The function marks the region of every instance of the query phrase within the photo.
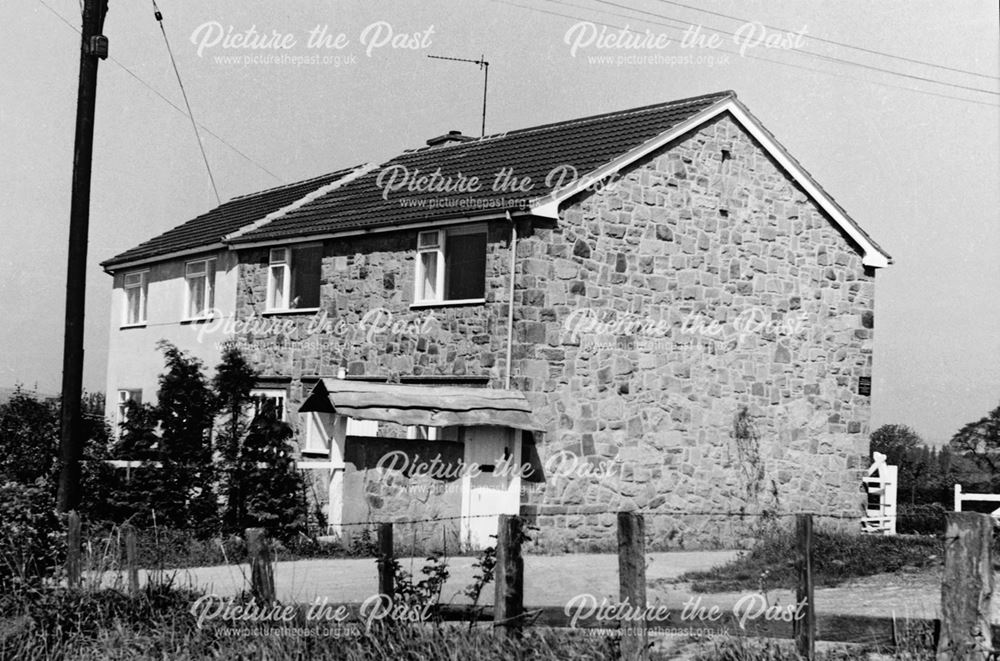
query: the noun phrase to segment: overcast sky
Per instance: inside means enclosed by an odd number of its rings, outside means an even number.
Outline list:
[[[204,134],[205,148],[223,199],[368,161],[382,160],[450,129],[479,134],[482,74],[476,65],[430,60],[427,54],[489,60],[488,133],[731,89],[865,229],[895,257],[896,265],[877,273],[873,424],[909,423],[930,442],[944,442],[961,424],[978,418],[1000,402],[1000,113],[997,3],[984,0],[960,2],[781,1],[697,2],[724,18],[661,0],[611,3],[594,0],[407,2],[160,0],[160,8],[197,120],[229,144]],[[0,5],[0,25],[7,27],[0,48],[0,215],[2,225],[0,355],[0,387],[19,382],[55,393],[60,384],[66,248],[80,38],[56,13],[79,25],[79,0],[4,0]],[[184,106],[150,3],[113,0],[105,28],[113,57],[148,86],[110,60],[101,63],[97,108],[87,300],[85,387],[103,390],[109,326],[110,280],[97,263],[206,210],[216,204],[188,118],[168,103]],[[286,51],[227,48],[214,31],[250,30],[295,41]],[[617,35],[623,26],[659,41],[662,48],[598,48],[583,20]],[[299,63],[245,65],[220,58],[282,53],[297,57]],[[605,63],[594,57],[662,55],[660,63]],[[309,38],[323,29],[341,48],[309,48]],[[683,31],[704,36],[703,47],[683,47]],[[767,49],[761,35],[791,47]]]

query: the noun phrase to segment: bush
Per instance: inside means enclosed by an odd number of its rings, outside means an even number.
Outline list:
[[[65,542],[62,525],[54,512],[53,490],[42,481],[35,485],[25,485],[10,481],[0,485],[0,592],[10,592],[36,585],[57,571],[64,557]]]
[[[941,535],[944,529],[945,516],[948,510],[938,502],[918,505],[899,505],[897,509],[897,533],[904,534]]]
[[[834,586],[853,578],[898,571],[906,567],[922,568],[938,564],[943,557],[942,541],[936,537],[863,535],[852,533],[817,531],[814,535],[814,581],[817,585]],[[712,592],[796,587],[797,573],[794,563],[796,538],[786,530],[761,540],[753,549],[727,564],[708,571],[689,572],[681,576],[681,580],[693,581],[692,590],[699,592]]]

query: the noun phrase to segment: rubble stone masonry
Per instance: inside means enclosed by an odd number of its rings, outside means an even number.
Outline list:
[[[552,549],[610,548],[614,543],[614,514],[618,509],[646,510],[651,549],[730,545],[775,520],[759,514],[804,511],[853,516],[862,513],[860,478],[868,453],[870,398],[858,394],[858,378],[872,375],[874,278],[847,237],[729,116],[724,115],[624,171],[604,188],[583,193],[563,206],[558,221],[536,218],[518,223],[512,385],[526,393],[547,428],[538,445],[542,461],[570,457],[539,487],[524,490],[522,513],[536,520],[538,543]],[[504,387],[510,226],[505,221],[490,221],[485,304],[412,309],[416,230],[328,240],[324,245],[320,324],[315,315],[286,316],[298,329],[288,334],[240,337],[261,374],[292,377],[292,400],[302,397],[304,377],[335,374],[342,365],[349,375],[487,377],[489,387]],[[267,252],[263,249],[242,251],[237,311],[244,316],[262,314],[267,277]],[[747,512],[746,518],[701,516],[708,511]],[[379,330],[372,329],[376,309],[385,311]]]

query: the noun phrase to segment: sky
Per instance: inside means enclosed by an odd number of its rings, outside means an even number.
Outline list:
[[[841,205],[896,259],[876,277],[876,329],[872,424],[909,424],[930,443],[945,443],[960,426],[983,416],[1000,402],[1000,70],[997,3],[981,0],[951,2],[840,0],[708,0],[693,10],[694,2],[573,0],[338,1],[159,0],[166,30],[196,119],[203,126],[202,141],[222,200],[364,162],[381,161],[451,129],[479,135],[484,73],[474,64],[429,59],[427,55],[489,60],[487,134],[727,89],[736,94]],[[60,385],[66,261],[79,48],[80,16],[79,0],[6,0],[0,4],[0,24],[8,27],[0,44],[0,178],[0,387],[21,383],[54,394]],[[98,86],[87,287],[85,388],[103,391],[108,341],[111,280],[97,263],[215,206],[215,198],[151,4],[112,0],[105,27],[113,59],[101,62]],[[252,30],[262,37],[256,42],[230,38]],[[326,34],[330,49],[314,44]]]

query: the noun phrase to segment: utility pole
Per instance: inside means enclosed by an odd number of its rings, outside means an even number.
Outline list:
[[[61,400],[61,462],[57,507],[62,513],[75,509],[80,503],[80,463],[84,442],[81,411],[86,272],[94,124],[98,67],[99,59],[106,59],[108,52],[108,40],[102,34],[108,0],[84,0],[76,127],[75,138],[67,274],[63,365]]]

